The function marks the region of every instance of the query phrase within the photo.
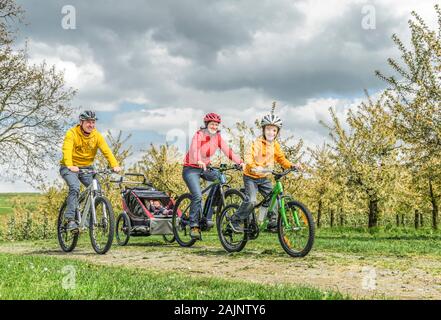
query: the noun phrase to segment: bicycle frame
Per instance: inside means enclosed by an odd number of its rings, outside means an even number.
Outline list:
[[[85,196],[85,204],[83,208],[79,208],[78,216],[79,224],[79,230],[85,230],[89,227],[85,223],[90,219],[89,215],[92,214],[92,223],[96,225],[96,213],[95,208],[92,204],[94,203],[96,198],[99,194],[100,190],[99,189],[99,182],[94,174],[92,182],[81,194],[79,198],[79,202],[81,205],[81,199]],[[103,206],[103,214],[107,219],[107,213]]]
[[[207,217],[213,207],[213,204],[219,195],[222,206],[221,204],[219,208],[223,207],[225,204],[225,200],[224,191],[222,187],[225,185],[224,181],[226,181],[224,174],[221,172],[219,172],[219,177],[212,181],[211,184],[202,191],[202,194],[209,192],[207,200],[205,202],[204,207],[202,211],[202,215],[203,217]]]
[[[282,219],[285,226],[291,229],[291,226],[288,221],[285,206],[285,201],[284,190],[283,185],[280,180],[276,180],[276,184],[270,194],[261,201],[261,202],[254,206],[254,209],[261,207],[266,202],[270,201],[268,209],[269,212],[273,211],[277,203],[279,209],[279,213]],[[297,212],[297,211],[294,211],[294,220],[298,227],[300,224],[299,218]],[[263,221],[258,224],[260,230],[263,226],[267,219],[266,217]]]
[[[213,203],[215,199],[219,199],[216,197],[220,197],[221,206],[219,206],[217,214],[219,214],[221,208],[225,206],[225,193],[223,189],[224,186],[228,186],[226,177],[223,171],[232,170],[232,168],[225,169],[221,167],[222,168],[211,168],[218,171],[219,173],[218,177],[213,181],[206,188],[201,191],[202,195],[203,195],[209,192],[208,198],[205,202],[201,212],[200,213],[200,218],[207,217],[213,207]],[[181,217],[183,213],[181,210],[178,210],[178,216]],[[210,194],[214,188],[218,188],[211,195]]]

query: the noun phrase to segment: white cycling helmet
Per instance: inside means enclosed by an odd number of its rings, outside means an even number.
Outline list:
[[[279,130],[282,128],[283,124],[282,120],[277,115],[271,114],[267,114],[269,115],[265,115],[261,121],[261,127],[263,128],[268,125],[273,125],[279,128]]]

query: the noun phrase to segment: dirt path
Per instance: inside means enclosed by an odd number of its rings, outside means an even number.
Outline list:
[[[164,246],[163,244],[132,245],[125,248],[114,246],[110,252],[104,256],[94,254],[90,247],[81,246],[71,254],[62,253],[55,244],[3,243],[0,247],[0,253],[27,254],[58,257],[59,258],[72,258],[96,264],[181,272],[196,276],[204,276],[272,284],[295,284],[315,287],[324,290],[335,290],[355,298],[378,298],[419,299],[441,299],[441,260],[427,256],[414,258],[378,257],[367,257],[337,253],[312,252],[306,259],[292,259],[282,254],[279,256],[269,255],[262,252],[250,252],[228,255],[220,248],[199,246],[192,248],[180,248],[175,245]]]

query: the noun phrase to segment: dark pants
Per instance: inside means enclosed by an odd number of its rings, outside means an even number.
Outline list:
[[[245,192],[245,200],[243,201],[235,215],[235,218],[242,220],[246,219],[252,211],[254,207],[257,203],[257,191],[264,197],[268,196],[271,192],[273,188],[271,181],[267,178],[252,178],[245,175],[243,177]],[[270,204],[265,202],[264,206],[268,206]]]
[[[185,166],[183,170],[183,178],[191,194],[190,219],[190,227],[195,227],[199,226],[199,216],[202,210],[202,191],[200,182],[200,178],[201,178],[207,181],[214,181],[218,177],[219,173],[215,171],[209,171],[211,170],[204,171],[200,168],[189,167]]]
[[[60,166],[60,174],[67,184],[69,188],[69,191],[67,199],[67,208],[65,212],[65,218],[69,220],[71,219],[75,219],[75,213],[78,206],[78,200],[80,188],[80,182],[87,187],[92,183],[93,178],[93,174],[81,174],[70,171],[66,166]],[[91,169],[94,167],[83,167],[79,169]]]

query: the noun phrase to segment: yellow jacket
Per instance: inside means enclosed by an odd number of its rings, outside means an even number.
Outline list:
[[[281,148],[279,143],[276,141],[270,142],[266,140],[262,137],[260,137],[254,141],[245,156],[246,167],[244,171],[244,175],[254,178],[262,178],[267,175],[256,173],[250,170],[258,166],[266,168],[270,167],[274,167],[275,162],[280,164],[283,168],[287,169],[291,167],[292,163],[288,160],[286,158]]]
[[[79,125],[67,130],[62,149],[63,156],[60,164],[66,166],[76,166],[83,167],[92,165],[98,149],[98,147],[109,162],[112,168],[119,166],[117,161],[105,140],[103,136],[95,129],[91,132],[89,136],[84,135]]]

